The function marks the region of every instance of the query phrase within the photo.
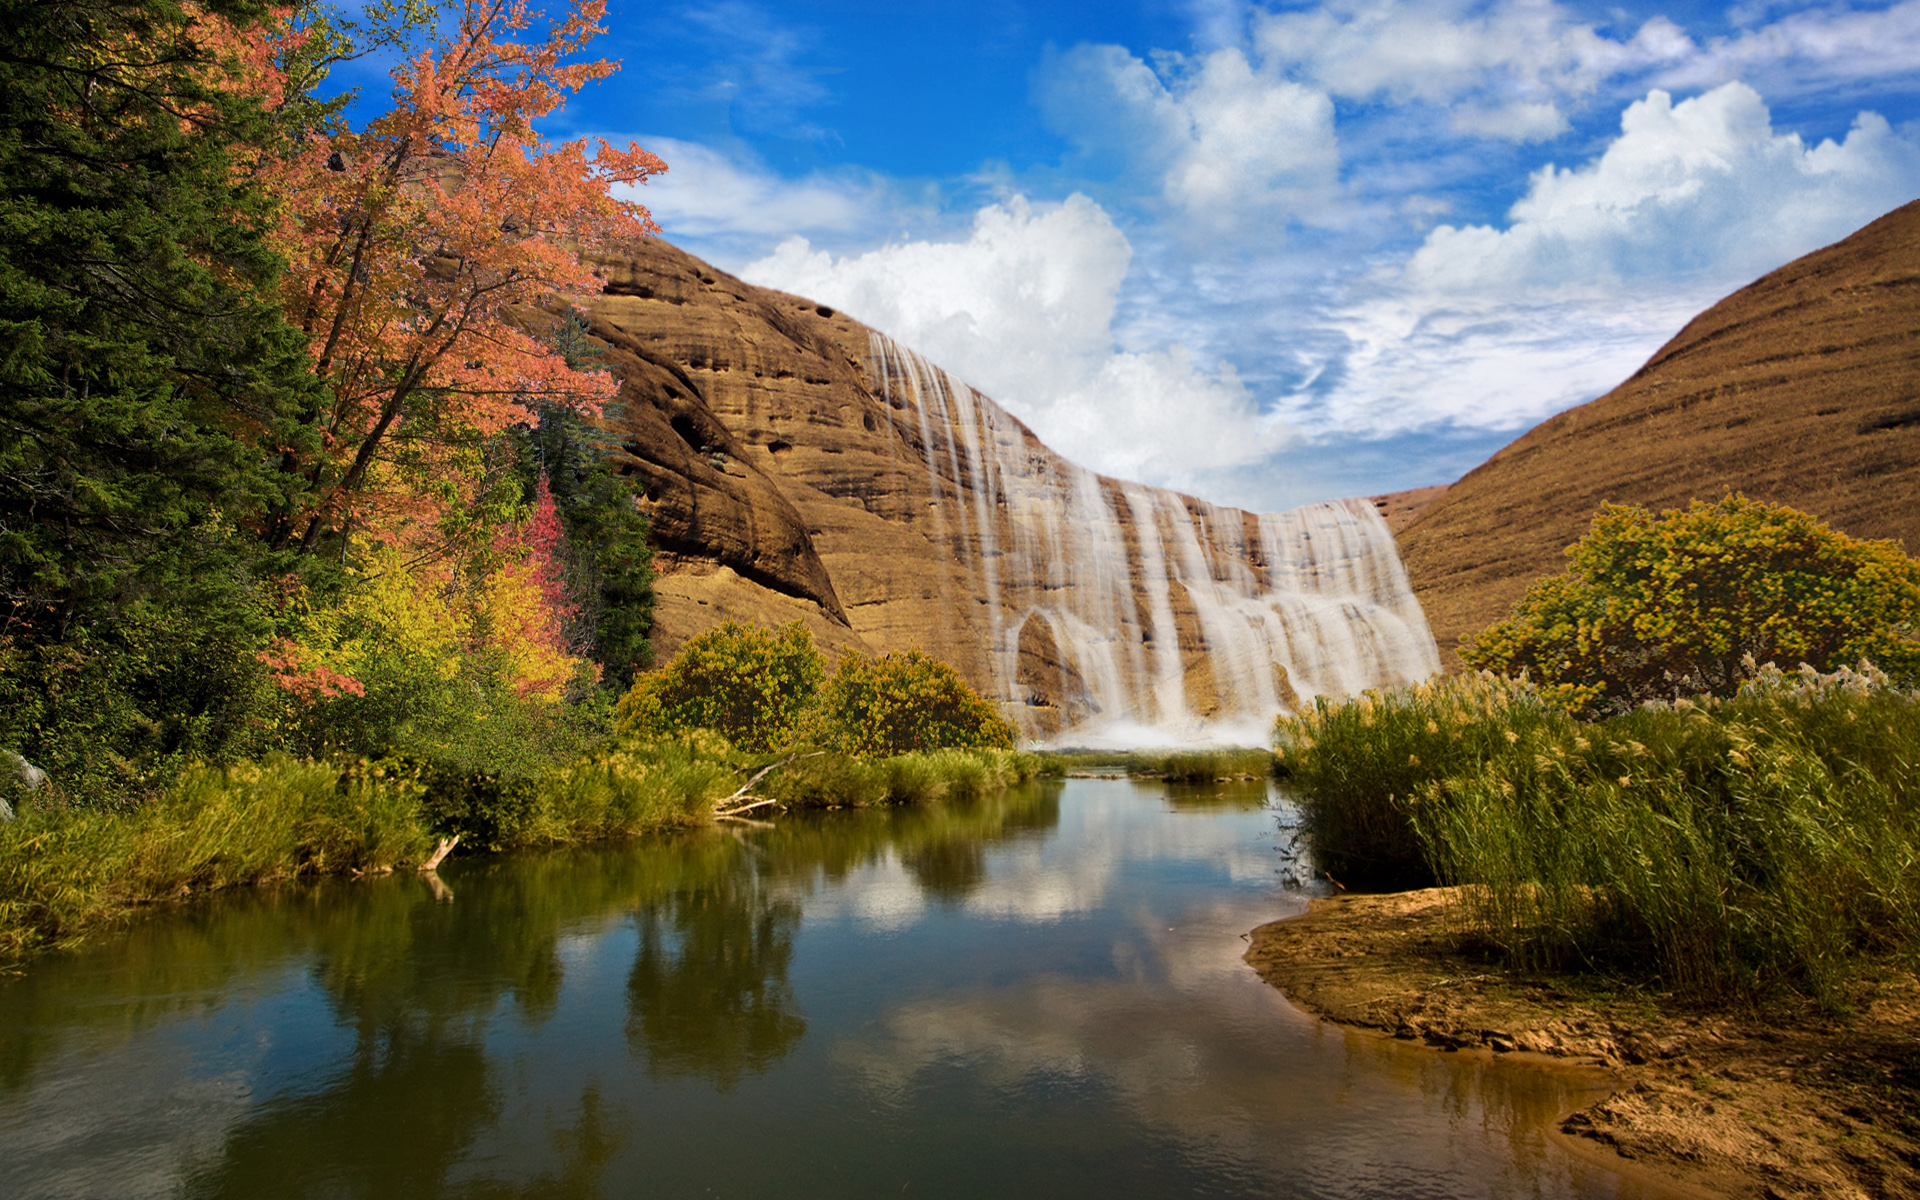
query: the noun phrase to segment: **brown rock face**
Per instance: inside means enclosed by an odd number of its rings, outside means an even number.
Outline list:
[[[1920,201],[1895,211],[1833,246],[1801,258],[1725,299],[1693,320],[1630,379],[1604,397],[1556,416],[1532,430],[1449,488],[1398,535],[1407,569],[1449,667],[1458,668],[1457,641],[1505,614],[1531,581],[1563,569],[1562,549],[1581,538],[1603,500],[1664,510],[1731,491],[1809,511],[1853,536],[1900,539],[1912,553],[1920,542]]]
[[[657,240],[628,261],[602,263],[611,281],[587,315],[623,381],[622,410],[607,421],[624,446],[622,462],[652,520],[657,554],[656,649],[663,657],[719,620],[804,621],[825,649],[882,652],[916,646],[953,664],[1032,736],[1051,737],[1094,720],[1129,721],[1180,734],[1248,736],[1303,696],[1423,678],[1438,661],[1383,521],[1366,502],[1341,502],[1265,517],[1099,476],[1060,459],[996,404],[844,315],[808,300],[747,285]]]

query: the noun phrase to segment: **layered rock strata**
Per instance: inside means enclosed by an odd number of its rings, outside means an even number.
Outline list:
[[[653,525],[658,557],[656,649],[663,655],[724,618],[767,623],[801,619],[828,651],[922,648],[952,663],[1034,738],[1060,738],[1102,729],[1110,737],[1259,737],[1274,714],[1309,697],[1425,678],[1439,661],[1381,515],[1367,501],[1339,502],[1261,516],[1098,475],[1059,458],[992,401],[847,316],[808,300],[750,286],[656,240],[628,260],[603,263],[610,283],[587,315],[623,382],[620,411],[608,421]]]

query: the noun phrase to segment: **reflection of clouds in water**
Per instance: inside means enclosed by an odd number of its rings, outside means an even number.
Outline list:
[[[874,1035],[843,1040],[832,1051],[837,1064],[883,1105],[910,1108],[936,1074],[958,1068],[988,1088],[1041,1104],[1063,1082],[1104,1092],[1150,1137],[1174,1139],[1189,1159],[1212,1174],[1297,1181],[1302,1194],[1572,1196],[1593,1194],[1602,1174],[1549,1149],[1545,1131],[1585,1082],[1573,1076],[1464,1056],[1449,1057],[1321,1025],[1289,1005],[1239,961],[1244,945],[1233,932],[1264,919],[1242,899],[1171,913],[1138,912],[1134,933],[1114,944],[1120,975],[1113,980],[1037,977],[1006,988],[950,993],[893,1008]]]
[[[987,846],[985,877],[966,888],[958,906],[971,915],[1028,924],[1046,924],[1106,907],[1129,864],[1186,861],[1205,864],[1236,884],[1274,882],[1279,864],[1270,845],[1247,837],[1245,826],[1208,814],[1169,819],[1156,801],[1136,792],[1109,797],[1088,798],[1063,810],[1055,836]],[[877,860],[834,880],[815,875],[785,883],[804,899],[807,920],[854,922],[885,931],[905,929],[930,909],[928,890],[902,860],[899,851],[890,847]],[[1272,813],[1257,813],[1253,819],[1272,823]]]
[[[816,878],[787,881],[782,893],[802,900],[805,921],[811,922],[849,922],[891,933],[913,924],[928,909],[924,890],[891,849],[880,859],[844,877],[823,884]]]
[[[194,1056],[168,1049],[152,1054],[116,1047],[114,1070],[48,1070],[62,1080],[58,1086],[39,1088],[0,1107],[0,1126],[6,1130],[4,1158],[8,1195],[84,1200],[104,1196],[133,1198],[178,1196],[182,1181],[202,1165],[217,1161],[230,1134],[254,1109],[254,1095],[247,1082],[256,1072],[241,1065],[215,1076],[193,1076]]]

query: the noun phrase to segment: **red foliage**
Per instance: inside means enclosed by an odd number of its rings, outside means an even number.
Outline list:
[[[319,663],[306,664],[301,661],[306,653],[300,645],[282,636],[276,639],[272,646],[258,652],[258,659],[268,670],[270,677],[276,685],[305,704],[318,699],[332,699],[343,695],[364,696],[365,690],[362,682]]]
[[[579,372],[514,322],[513,313],[584,300],[601,286],[581,254],[611,250],[658,231],[643,205],[615,196],[614,187],[642,183],[666,165],[638,147],[546,142],[532,124],[558,110],[573,91],[618,69],[611,61],[568,62],[602,28],[603,0],[569,0],[543,41],[511,41],[534,20],[524,0],[458,0],[457,17],[435,44],[394,68],[394,109],[358,131],[309,138],[289,155],[257,164],[285,205],[281,242],[289,262],[284,299],[288,316],[310,336],[315,371],[333,388],[330,408],[313,415],[323,446],[313,461],[287,462],[313,485],[303,508],[282,517],[276,540],[310,546],[323,530],[378,519],[369,495],[378,473],[400,493],[444,501],[475,441],[554,404],[594,416],[618,388],[604,372]],[[256,65],[286,53],[301,34],[284,31],[276,48],[249,51]],[[261,87],[285,89],[285,81],[262,65]]]

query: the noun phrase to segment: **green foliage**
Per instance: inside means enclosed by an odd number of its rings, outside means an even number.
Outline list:
[[[248,448],[255,439],[289,445],[302,442],[297,414],[318,396],[299,336],[280,319],[273,288],[281,265],[265,241],[269,202],[237,167],[249,148],[270,147],[279,136],[257,105],[220,86],[225,72],[188,10],[157,0],[12,2],[0,5],[0,341],[0,383],[7,397],[0,433],[0,615],[50,641],[76,626],[116,619],[128,603],[204,573],[181,560],[211,547],[182,534],[198,526],[257,515],[286,490],[271,461]],[[229,570],[249,566],[244,543],[225,544]],[[248,6],[216,3],[215,11],[239,14]]]
[[[803,625],[797,621],[771,630],[728,621],[690,640],[667,666],[641,677],[620,703],[615,717],[618,732],[640,736],[681,735],[697,729],[713,730],[744,751],[765,753],[791,744],[815,698],[825,669],[821,657]]]
[[[651,662],[652,564],[649,521],[637,508],[632,484],[616,471],[610,452],[616,444],[611,436],[568,409],[550,406],[542,410],[537,426],[524,434],[525,494],[532,499],[534,470],[545,475],[566,532],[569,594],[579,603],[582,631],[593,647],[593,659],[602,666],[606,683],[624,692]],[[575,370],[593,369],[604,352],[590,337],[590,326],[578,312],[568,311],[558,322],[549,342]],[[614,416],[618,406],[609,405],[607,415]]]
[[[1314,848],[1318,865],[1344,885],[1366,888],[1423,887],[1436,881],[1424,847],[1409,817],[1409,801],[1435,779],[1470,771],[1517,746],[1560,737],[1574,723],[1530,685],[1484,673],[1442,678],[1406,688],[1368,692],[1346,703],[1317,698],[1313,709],[1275,722],[1275,769],[1302,798],[1303,830]]]
[[[1313,842],[1349,865],[1396,862],[1406,883],[1413,852],[1440,882],[1463,885],[1469,928],[1520,964],[1601,965],[1626,973],[1651,973],[1673,988],[1705,994],[1752,994],[1782,986],[1824,996],[1862,953],[1920,951],[1920,697],[1875,672],[1821,674],[1806,666],[1796,675],[1764,668],[1732,698],[1651,706],[1597,723],[1573,722],[1526,685],[1482,675],[1367,697],[1283,722],[1277,734]]]
[[[1016,735],[1013,728],[949,666],[916,649],[871,658],[857,653],[843,656],[821,692],[814,730],[822,744],[860,755],[888,755],[939,748],[1013,748]]]
[[[130,804],[159,792],[188,761],[230,762],[271,748],[271,721],[278,703],[256,653],[263,616],[245,605],[223,610],[218,601],[237,599],[218,591],[197,606],[190,591],[176,608],[141,602],[128,608],[117,622],[100,628],[76,627],[58,641],[0,638],[0,746],[14,748],[48,773],[54,787],[64,798],[109,806]]]
[[[1716,504],[1700,502],[1655,516],[1641,509],[1606,504],[1586,537],[1568,549],[1569,570],[1532,586],[1510,615],[1463,644],[1462,656],[1471,667],[1513,674],[1525,672],[1568,708],[1594,715],[1622,712],[1646,700],[1691,695],[1731,696],[1743,676],[1743,662],[1808,663],[1823,670],[1869,658],[1905,684],[1920,681],[1920,565],[1892,542],[1854,540],[1795,510],[1731,495]]]
[[[1272,773],[1275,763],[1271,751],[1247,748],[1208,748],[1159,752],[1136,752],[1126,756],[1126,773],[1132,776],[1158,778],[1173,782],[1213,782],[1244,777],[1262,778]]]
[[[264,239],[270,200],[251,185],[241,163],[281,136],[256,105],[223,86],[227,76],[191,10],[157,0],[0,2],[0,369],[0,624],[9,640],[0,674],[0,741],[43,763],[71,794],[122,800],[158,787],[185,755],[227,758],[247,751],[247,731],[260,718],[253,656],[266,637],[254,581],[274,567],[245,528],[282,500],[291,485],[254,446],[306,444],[298,414],[319,402],[299,334],[282,323],[273,287],[281,266]],[[204,8],[245,21],[265,10],[217,0]]]

